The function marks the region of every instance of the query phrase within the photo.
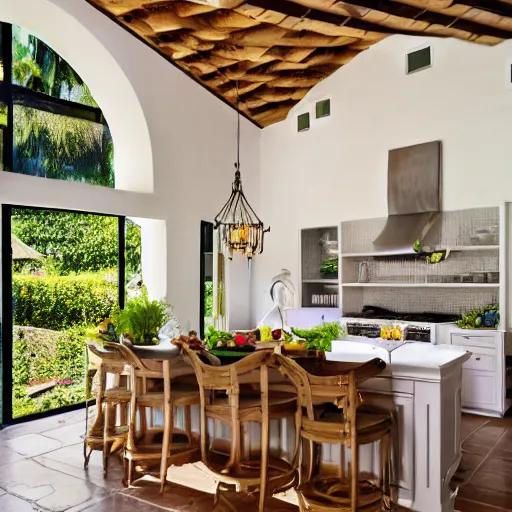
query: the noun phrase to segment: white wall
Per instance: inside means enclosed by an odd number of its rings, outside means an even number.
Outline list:
[[[261,144],[261,171],[262,219],[272,227],[264,255],[256,261],[251,300],[253,321],[257,321],[270,305],[269,289],[271,277],[282,268],[290,269],[299,291],[299,232],[301,228],[337,224],[344,220],[385,216],[387,212],[387,157],[389,149],[440,139],[443,143],[443,203],[446,210],[496,205],[512,197],[511,146],[512,88],[505,86],[506,64],[512,62],[512,41],[492,48],[452,40],[432,39],[393,36],[371,48],[314,88],[304,100],[295,107],[286,120],[263,130]],[[433,68],[405,76],[405,52],[428,43],[433,47]],[[314,120],[315,101],[331,97],[331,117]],[[307,111],[311,113],[311,130],[297,134],[296,115]]]
[[[127,32],[82,0],[0,0],[0,20],[21,25],[54,47],[81,75],[98,101],[111,128],[114,141],[117,186],[130,192],[0,173],[0,202],[16,204],[81,209],[165,220],[167,226],[153,229],[163,235],[155,265],[166,265],[160,272],[160,290],[166,290],[167,300],[175,306],[175,311],[182,324],[197,328],[199,319],[200,220],[211,220],[229,196],[234,172],[236,114],[232,110]],[[242,146],[241,151],[242,177],[251,201],[257,206],[259,202],[258,185],[260,129],[242,119]],[[249,285],[241,286],[230,296],[233,301],[248,301]]]

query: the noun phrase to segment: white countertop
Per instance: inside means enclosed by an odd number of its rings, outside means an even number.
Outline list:
[[[454,367],[461,365],[472,355],[461,347],[449,345],[437,345],[422,342],[406,343],[390,352],[383,348],[355,341],[334,341],[332,351],[326,354],[327,360],[350,361],[363,361],[378,357],[384,360],[389,365],[382,375],[388,377],[436,380],[440,379],[443,372],[449,371]]]

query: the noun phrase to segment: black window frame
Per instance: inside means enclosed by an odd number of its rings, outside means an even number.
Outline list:
[[[12,78],[12,63],[13,59],[12,50],[12,24],[0,22],[2,43],[4,78],[0,85],[0,102],[6,105],[8,110],[7,125],[3,130],[3,169],[13,172],[14,140],[14,126],[13,119],[14,105],[19,105],[43,111],[92,122],[108,126],[105,118],[100,108],[84,105],[79,103],[50,96],[13,83]]]
[[[13,326],[12,269],[12,249],[11,245],[12,209],[25,209],[100,216],[105,217],[113,217],[118,219],[118,303],[120,308],[124,309],[126,292],[125,279],[126,261],[125,244],[125,231],[126,217],[113,214],[45,207],[38,207],[22,205],[2,204],[1,209],[2,275],[2,292],[0,358],[1,365],[0,372],[2,380],[1,412],[0,425],[10,425],[50,416],[72,410],[83,408],[85,401],[81,403],[19,418],[13,419],[12,414],[12,400]]]
[[[2,204],[1,235],[2,267],[2,296],[0,340],[0,379],[2,379],[2,386],[0,426],[28,421],[83,407],[83,403],[16,419],[12,419],[12,329],[13,325],[12,290],[11,214],[13,208],[35,209],[114,217],[118,217],[118,301],[121,308],[125,306],[125,224],[126,220],[124,216],[95,212],[62,209],[49,207],[35,207],[24,205]],[[0,128],[3,132],[2,163],[3,171],[14,172],[14,125],[13,121],[14,105],[21,105],[43,111],[106,125],[107,123],[100,108],[86,105],[50,96],[13,83],[12,78],[12,63],[13,59],[12,44],[13,29],[11,24],[0,22],[1,36],[1,55],[4,72],[3,81],[0,81],[0,103],[7,106],[7,125]]]

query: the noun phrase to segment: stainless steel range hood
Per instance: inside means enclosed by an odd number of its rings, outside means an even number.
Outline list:
[[[389,154],[388,165],[388,218],[384,229],[374,241],[375,247],[379,250],[398,250],[411,251],[415,240],[439,240],[441,201],[441,141],[435,141],[413,146],[391,150]]]

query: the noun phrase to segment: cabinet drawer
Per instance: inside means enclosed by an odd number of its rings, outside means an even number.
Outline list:
[[[451,341],[452,345],[472,347],[478,347],[495,348],[495,340],[494,336],[490,335],[474,335],[452,334],[451,337]]]
[[[470,359],[466,361],[463,365],[463,369],[468,369],[486,371],[495,371],[495,356],[486,354],[473,353]]]

